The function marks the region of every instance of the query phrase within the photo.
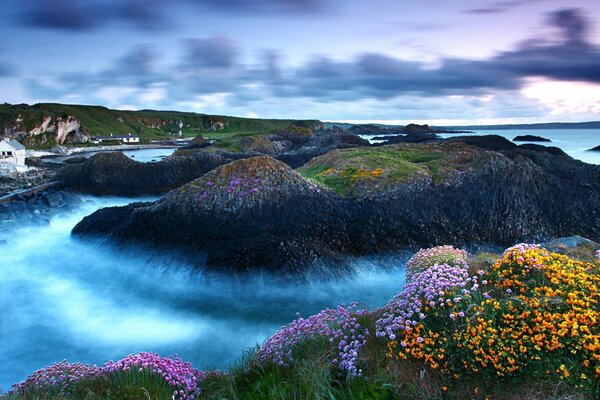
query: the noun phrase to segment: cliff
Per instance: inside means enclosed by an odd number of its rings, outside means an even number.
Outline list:
[[[174,136],[195,136],[202,133],[228,134],[239,133],[273,132],[295,124],[313,128],[322,128],[322,122],[314,120],[300,121],[291,120],[257,119],[210,115],[185,112],[146,110],[135,111],[113,110],[99,106],[73,105],[46,103],[32,105],[22,104],[14,105],[6,104],[0,105],[0,137],[7,136],[22,141],[28,146],[51,146],[55,144],[87,142],[91,136],[113,134],[117,135],[136,134],[140,136],[142,142],[148,142],[153,139],[168,139]]]

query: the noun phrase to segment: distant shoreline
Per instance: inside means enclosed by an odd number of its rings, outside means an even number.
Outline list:
[[[92,147],[73,147],[65,148],[66,152],[62,153],[54,152],[50,150],[27,150],[27,157],[46,158],[65,157],[80,154],[116,151],[134,150],[153,149],[163,149],[178,148],[182,146],[170,144],[169,145],[151,144],[147,144],[131,145],[125,144],[123,145],[104,146]]]

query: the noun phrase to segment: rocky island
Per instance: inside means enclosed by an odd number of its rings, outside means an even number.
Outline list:
[[[600,168],[574,160],[566,155],[506,144],[512,150],[492,151],[455,140],[423,144],[406,144],[336,150],[315,158],[295,171],[290,167],[269,157],[248,157],[222,166],[172,192],[157,202],[101,210],[84,219],[72,231],[77,237],[108,237],[117,242],[130,241],[172,246],[208,254],[208,264],[223,267],[239,266],[300,271],[308,269],[320,258],[334,259],[356,254],[373,254],[400,249],[406,246],[429,246],[447,243],[484,243],[507,244],[519,241],[539,241],[554,237],[579,234],[598,240],[600,234],[600,184]]]
[[[549,139],[534,135],[518,135],[520,136],[516,136],[513,140],[515,142],[552,142]]]

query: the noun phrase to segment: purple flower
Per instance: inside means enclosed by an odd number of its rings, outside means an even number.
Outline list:
[[[333,365],[337,365],[340,372],[346,372],[351,377],[359,376],[362,372],[357,367],[359,351],[366,345],[366,339],[369,335],[369,331],[358,323],[356,316],[365,314],[367,310],[357,310],[358,304],[353,302],[347,309],[344,304],[334,309],[326,309],[317,314],[305,319],[300,317],[290,323],[287,327],[283,327],[265,342],[256,356],[260,362],[271,361],[282,366],[286,366],[293,361],[293,348],[303,340],[319,337],[326,337],[330,343],[334,343],[339,351],[339,358],[331,361]],[[378,336],[385,336],[387,332],[378,332]],[[390,337],[396,337],[390,330]]]

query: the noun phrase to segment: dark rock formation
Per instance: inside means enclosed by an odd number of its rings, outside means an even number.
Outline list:
[[[309,182],[286,165],[269,157],[255,157],[234,162],[220,167],[174,191],[155,203],[138,203],[123,207],[114,207],[101,210],[82,220],[73,230],[73,234],[81,236],[94,235],[108,235],[120,241],[131,240],[169,245],[182,245],[207,252],[209,264],[234,265],[239,269],[250,268],[257,265],[275,268],[283,268],[314,263],[320,257],[337,254],[349,242],[344,233],[344,223],[348,218],[344,200],[334,195],[331,191]]]
[[[358,135],[392,135],[399,134],[403,132],[403,127],[385,126],[373,124],[360,124],[358,125],[354,125],[348,129],[350,133]]]
[[[525,142],[552,142],[549,139],[534,135],[518,135],[520,136],[516,136],[513,140],[515,142],[520,142],[518,141]]]
[[[332,258],[338,255],[378,253],[410,245],[427,246],[445,244],[489,243],[507,246],[521,241],[540,242],[550,238],[578,234],[596,240],[600,239],[600,167],[579,162],[569,157],[526,148],[518,148],[506,151],[488,151],[471,147],[475,157],[468,167],[444,175],[442,182],[420,173],[357,197],[342,198],[329,190],[311,183],[283,164],[267,157],[250,158],[222,166],[153,203],[101,210],[80,222],[72,233],[82,236],[110,236],[119,242],[134,240],[198,250],[208,253],[209,264],[241,268],[266,267],[298,270],[313,264],[320,257]],[[435,146],[447,146],[450,152],[455,145],[441,142]]]
[[[460,136],[444,139],[444,141],[450,143],[457,142],[461,142],[470,145],[478,147],[484,149],[494,151],[506,151],[516,149],[518,146],[507,139],[501,136],[497,135],[478,135],[476,136]]]
[[[600,151],[600,145],[598,146],[597,146],[589,150],[590,151]]]
[[[0,232],[7,231],[10,233],[16,225],[30,224],[47,223],[52,215],[61,212],[67,212],[71,210],[82,202],[80,196],[71,192],[59,189],[58,186],[52,186],[40,192],[25,193],[12,196],[10,199],[5,199],[0,205]]]
[[[354,147],[369,146],[369,142],[359,136],[342,129],[335,128],[332,130],[322,130],[301,147],[296,149],[292,149],[285,153],[277,156],[276,158],[284,162],[294,169],[298,168],[308,162],[315,157],[325,154],[333,150],[350,148]]]
[[[219,153],[193,152],[185,156],[173,157],[168,157],[161,161],[150,163],[143,163],[132,160],[120,152],[96,154],[80,164],[68,165],[58,172],[56,179],[62,183],[64,187],[77,191],[101,195],[112,194],[131,196],[162,193],[178,187],[194,179],[219,166],[240,158],[233,153]]]
[[[569,157],[567,153],[566,153],[561,149],[557,147],[540,145],[534,144],[524,144],[518,146],[519,148],[524,149],[532,150],[541,152],[545,152],[558,156],[562,156]]]

